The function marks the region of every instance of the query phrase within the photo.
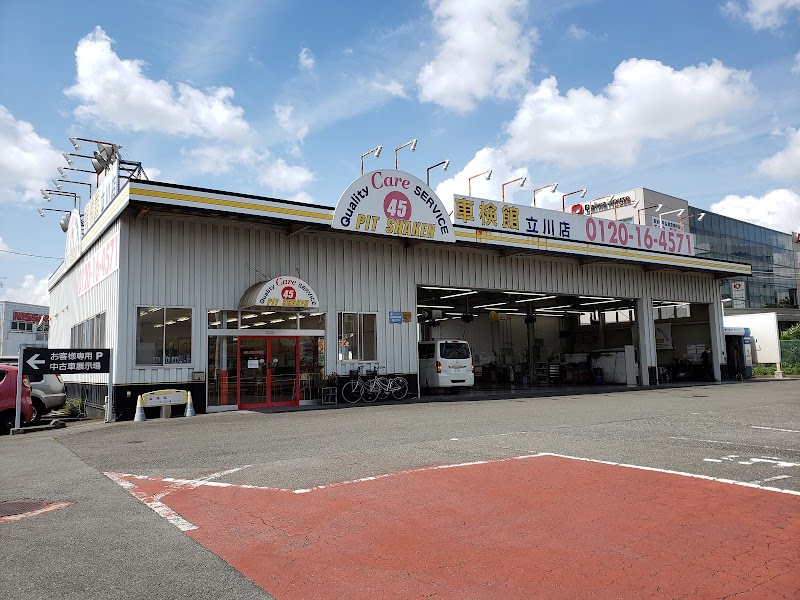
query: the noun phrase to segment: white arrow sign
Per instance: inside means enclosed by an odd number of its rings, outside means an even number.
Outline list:
[[[34,354],[26,363],[32,368],[38,370],[40,365],[47,363],[44,359],[38,360],[39,354]]]

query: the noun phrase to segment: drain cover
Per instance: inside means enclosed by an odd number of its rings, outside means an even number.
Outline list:
[[[21,499],[23,500],[7,501],[0,502],[0,517],[14,516],[41,509],[49,505],[47,501],[28,499]]]

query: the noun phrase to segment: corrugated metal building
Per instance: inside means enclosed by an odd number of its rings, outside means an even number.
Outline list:
[[[637,352],[637,383],[648,385],[661,364],[655,324],[659,306],[681,303],[694,307],[693,336],[713,349],[717,379],[724,341],[718,278],[751,272],[748,265],[698,258],[687,252],[653,251],[644,247],[641,236],[650,237],[647,226],[625,235],[624,241],[587,240],[577,229],[603,228],[602,220],[466,197],[456,198],[456,218],[451,221],[432,189],[408,200],[409,210],[433,209],[432,226],[402,230],[384,203],[385,216],[362,219],[356,229],[355,214],[368,205],[346,191],[336,209],[254,196],[132,179],[124,181],[87,213],[82,234],[51,279],[51,348],[109,348],[113,351],[114,415],[131,419],[138,394],[161,388],[191,389],[197,411],[295,404],[315,398],[327,373],[348,374],[355,365],[381,365],[389,373],[404,376],[417,393],[417,340],[431,334],[417,307],[437,288],[468,290],[470,294],[531,293],[530,300],[570,297],[575,304],[574,319],[591,311],[591,298],[614,299],[637,316],[626,337]],[[253,304],[251,287],[266,298],[275,281],[307,286],[315,298],[299,310],[284,302]],[[529,233],[512,221],[471,223],[471,204],[520,218],[529,225],[552,218],[561,223],[561,234]],[[93,405],[100,409],[106,389],[105,375],[72,375],[64,378]],[[542,329],[546,320],[571,317],[546,308],[538,313]],[[343,210],[352,212],[353,222],[344,227]],[[398,171],[384,170],[420,184],[419,180]],[[439,228],[455,241],[437,241]],[[358,189],[371,174],[360,177],[350,188]]]

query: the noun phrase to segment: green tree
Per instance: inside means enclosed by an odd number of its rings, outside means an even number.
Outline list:
[[[781,335],[780,340],[787,340],[800,339],[800,322],[791,327],[785,334]]]

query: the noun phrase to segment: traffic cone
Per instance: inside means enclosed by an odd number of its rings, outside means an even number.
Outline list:
[[[146,419],[144,410],[144,406],[141,394],[137,399],[137,404],[135,416],[134,421],[136,422],[145,421]]]
[[[184,417],[190,417],[195,416],[195,412],[192,401],[191,392],[187,392],[187,396],[188,398],[187,402]]]

